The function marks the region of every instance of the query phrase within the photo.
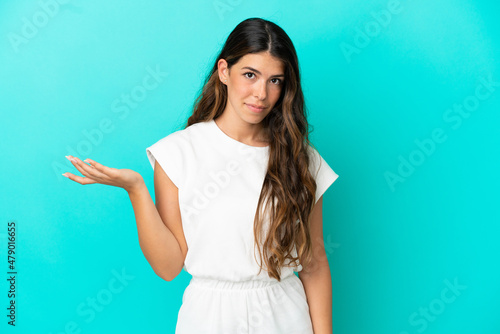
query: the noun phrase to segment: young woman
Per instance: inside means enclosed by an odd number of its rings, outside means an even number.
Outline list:
[[[193,276],[183,296],[176,329],[177,334],[222,333],[281,333],[320,334],[332,333],[331,275],[323,244],[322,225],[322,195],[338,177],[309,141],[307,120],[296,52],[288,35],[276,24],[260,18],[250,18],[239,23],[228,37],[210,72],[184,129],[171,133],[146,149],[147,156],[154,170],[155,206],[141,176],[134,171],[107,167],[90,159],[85,162],[69,156],[84,178],[65,172],[70,179],[82,184],[100,183],[124,188],[128,193],[136,216],[140,247],[156,274],[170,282],[184,269]]]

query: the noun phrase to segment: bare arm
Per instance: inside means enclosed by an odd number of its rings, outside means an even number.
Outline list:
[[[174,279],[182,269],[184,261],[184,257],[178,242],[175,236],[164,223],[153,201],[145,184],[143,182],[138,188],[133,191],[128,192],[133,208],[136,220],[140,247],[147,260],[157,275],[165,280],[170,281]]]
[[[312,263],[306,268],[299,272],[299,277],[303,284],[306,294],[310,312],[313,328],[315,334],[331,334],[333,330],[332,323],[332,285],[329,265],[325,250],[323,238],[323,229],[322,206],[323,198],[321,197],[316,204],[313,210],[311,220],[311,233],[313,257]]]
[[[89,166],[79,159],[68,156],[72,163],[85,177],[81,177],[70,173],[62,174],[70,179],[84,185],[99,183],[124,188],[127,192],[132,204],[136,220],[140,247],[147,260],[157,275],[168,281],[172,280],[181,272],[187,252],[187,247],[182,228],[178,197],[178,190],[156,161],[154,171],[154,176],[156,207],[153,201],[141,175],[129,169],[118,169],[105,166],[88,158]]]

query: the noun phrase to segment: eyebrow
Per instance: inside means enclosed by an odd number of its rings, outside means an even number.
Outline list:
[[[255,72],[260,75],[261,73],[261,72],[251,67],[247,66],[246,66],[241,69],[249,69]],[[270,77],[283,77],[283,78],[285,77],[284,74],[276,74],[278,75],[273,75]]]

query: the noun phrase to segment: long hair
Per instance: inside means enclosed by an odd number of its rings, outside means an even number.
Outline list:
[[[206,78],[200,94],[195,101],[192,114],[188,119],[185,127],[198,123],[215,119],[223,113],[228,99],[227,87],[219,81],[217,62],[222,58],[226,60],[230,69],[244,55],[252,53],[268,52],[283,62],[285,73],[281,94],[270,113],[261,122],[267,137],[270,141],[269,152],[269,161],[254,220],[254,237],[261,260],[259,274],[262,269],[262,257],[267,268],[268,276],[281,281],[281,267],[288,266],[308,265],[312,260],[312,247],[310,233],[310,217],[315,201],[316,182],[309,171],[308,145],[312,146],[308,139],[309,125],[307,121],[304,98],[301,86],[298,59],[292,41],[282,28],[270,21],[259,18],[248,18],[237,25],[228,37],[210,72]]]

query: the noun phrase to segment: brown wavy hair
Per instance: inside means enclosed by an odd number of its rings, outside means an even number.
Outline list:
[[[269,114],[261,122],[266,135],[270,142],[269,151],[269,161],[254,220],[254,231],[255,245],[262,245],[258,247],[260,259],[264,257],[269,277],[275,278],[281,282],[281,266],[307,266],[312,260],[312,246],[310,234],[310,215],[315,203],[316,182],[309,171],[308,145],[312,145],[308,139],[309,125],[307,121],[305,103],[301,85],[298,60],[292,41],[282,28],[270,21],[260,18],[248,18],[237,25],[228,37],[204,83],[200,93],[194,103],[192,115],[188,119],[185,127],[198,123],[215,119],[223,113],[228,98],[227,87],[219,80],[217,62],[222,58],[226,60],[230,69],[243,56],[250,53],[268,52],[282,61],[285,69],[285,77],[280,97]],[[259,273],[263,269],[261,260]],[[260,212],[264,208],[265,215]],[[297,256],[293,255],[295,249]]]

